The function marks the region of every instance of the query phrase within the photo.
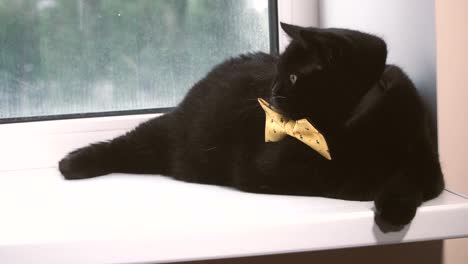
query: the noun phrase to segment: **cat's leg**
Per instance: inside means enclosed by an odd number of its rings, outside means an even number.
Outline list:
[[[425,201],[437,197],[442,191],[444,187],[443,177],[437,153],[432,147],[428,138],[420,137],[413,142],[408,151],[408,156],[405,163],[396,174],[389,178],[388,182],[384,186],[382,190],[375,200],[376,214],[376,221],[380,220],[384,223],[388,223],[394,226],[403,226],[411,222],[415,215],[418,207]]]
[[[79,179],[95,177],[115,172],[128,173],[170,174],[171,154],[171,136],[174,132],[172,127],[176,127],[174,114],[170,113],[141,124],[133,130],[110,141],[96,143],[76,150],[70,153],[59,162],[59,170],[66,179]]]
[[[402,172],[393,176],[391,180],[385,184],[385,186],[382,191],[378,194],[375,200],[375,219],[381,230],[385,232],[390,231],[398,231],[406,225],[409,224],[414,217],[418,208],[423,201],[423,194],[416,182],[411,179],[412,176]]]

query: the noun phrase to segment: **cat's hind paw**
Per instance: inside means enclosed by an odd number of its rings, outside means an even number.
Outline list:
[[[98,157],[96,157],[95,152],[92,148],[97,146],[90,146],[71,152],[65,157],[59,161],[58,168],[61,173],[65,179],[70,180],[83,179],[95,177],[107,174],[109,173],[99,161]]]

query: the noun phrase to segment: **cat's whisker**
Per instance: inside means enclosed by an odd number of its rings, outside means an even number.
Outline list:
[[[204,151],[209,151],[214,150],[218,147],[210,147],[212,148],[202,149]]]

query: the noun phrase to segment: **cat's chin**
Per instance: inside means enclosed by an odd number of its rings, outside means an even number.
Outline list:
[[[269,101],[272,106],[279,112],[287,118],[289,119],[296,120],[307,117],[306,116],[306,115],[299,113],[292,105],[288,103],[286,98],[271,97]]]
[[[330,123],[325,119],[321,119],[313,118],[315,119],[310,119],[311,116],[318,116],[316,115],[311,115],[307,113],[300,111],[294,103],[289,103],[291,102],[284,98],[277,98],[271,97],[269,101],[272,106],[280,113],[285,117],[292,120],[298,120],[306,118],[310,122],[318,129],[319,129],[323,132],[330,133],[338,127],[336,123]]]

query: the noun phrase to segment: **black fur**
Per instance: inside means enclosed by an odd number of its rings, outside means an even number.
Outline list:
[[[318,196],[355,200],[375,200],[377,219],[398,226],[408,224],[414,216],[417,208],[423,201],[436,197],[443,189],[444,183],[436,149],[431,139],[424,109],[415,87],[403,71],[396,66],[385,66],[387,51],[384,41],[372,35],[350,30],[305,28],[282,24],[283,29],[291,36],[292,42],[281,56],[277,57],[263,53],[247,54],[229,60],[215,67],[208,75],[193,86],[184,99],[173,111],[144,123],[128,133],[108,142],[97,143],[72,152],[59,163],[60,172],[68,179],[81,179],[117,172],[159,174],[167,175],[183,181],[230,186],[247,192]],[[257,101],[258,96],[264,98],[291,118],[308,118],[326,137],[333,159],[328,161],[306,145],[291,137],[275,143],[264,143],[264,127],[265,115]],[[298,77],[294,85],[290,79],[292,73]]]

